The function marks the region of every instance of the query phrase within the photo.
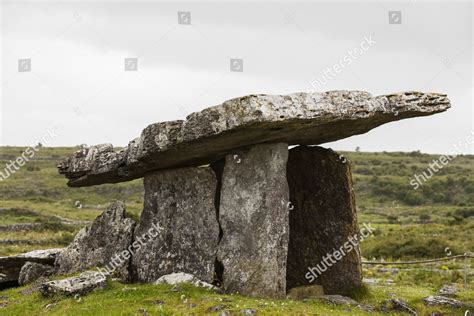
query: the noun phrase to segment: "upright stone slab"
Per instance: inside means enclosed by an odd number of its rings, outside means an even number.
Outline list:
[[[353,236],[359,233],[358,227],[350,166],[346,158],[330,150],[319,147],[312,147],[300,146],[289,150],[287,173],[292,208],[290,212],[290,231],[288,255],[287,288],[311,284],[322,284],[325,294],[343,294],[352,288],[360,286],[362,278],[361,273],[360,251],[358,246],[354,246],[349,242]],[[342,256],[323,259],[327,255],[332,254],[341,247],[346,253]],[[313,270],[312,274],[307,268],[319,268]]]
[[[218,260],[223,266],[223,285],[226,291],[233,292],[237,291],[245,295],[281,298],[285,296],[286,284],[286,264],[288,245],[288,186],[286,178],[286,166],[288,154],[288,147],[286,143],[257,145],[243,150],[238,150],[226,156],[223,170],[219,212],[219,219],[223,234],[218,247]]]
[[[116,201],[110,205],[110,207],[94,220],[91,226],[85,227],[77,233],[72,243],[57,256],[55,263],[55,269],[57,274],[68,274],[96,267],[105,267],[109,273],[114,273],[121,277],[123,281],[129,281],[129,276],[128,272],[131,246],[133,233],[136,222],[126,216],[126,207],[123,201]]]
[[[217,182],[215,175],[211,168],[195,167],[160,171],[147,174],[144,179],[145,194],[144,201],[144,209],[139,223],[135,232],[135,243],[140,243],[133,257],[131,270],[134,280],[142,282],[152,282],[164,275],[180,272],[189,273],[201,280],[210,283],[214,280],[214,265],[217,248],[219,229],[214,202]],[[158,227],[157,231],[150,232],[154,227]]]

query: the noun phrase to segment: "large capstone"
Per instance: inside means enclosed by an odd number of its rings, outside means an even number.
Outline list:
[[[214,265],[218,241],[219,229],[214,202],[217,181],[214,173],[210,167],[194,167],[171,170],[160,171],[147,174],[144,179],[145,194],[143,211],[135,232],[135,242],[137,250],[133,257],[132,270],[134,280],[144,282],[152,282],[164,275],[181,272],[191,274],[202,281],[210,283],[214,281]]]
[[[250,95],[229,100],[221,104],[191,114],[184,120],[154,123],[145,128],[139,137],[133,140],[123,149],[116,152],[110,144],[104,144],[81,150],[73,154],[58,165],[59,172],[69,179],[68,185],[76,187],[125,181],[142,177],[148,172],[160,169],[197,166],[213,162],[223,157],[236,148],[258,144],[283,142],[293,145],[300,144],[315,145],[334,141],[354,135],[365,133],[378,126],[393,121],[414,117],[430,115],[445,111],[451,106],[446,95],[434,93],[408,92],[377,96],[361,91],[330,91],[319,93],[297,93],[286,95]]]
[[[280,298],[284,297],[286,293],[286,264],[288,241],[288,186],[286,178],[286,168],[288,153],[288,145],[283,143],[257,145],[246,149],[237,150],[226,156],[222,174],[222,184],[219,208],[219,219],[223,234],[218,247],[218,261],[223,267],[223,285],[225,290],[229,292],[237,292],[246,295]]]
[[[131,245],[135,223],[132,219],[126,217],[125,204],[121,201],[115,202],[94,221],[90,227],[86,227],[80,230],[72,242],[57,258],[55,262],[55,269],[57,274],[66,274],[81,271],[95,267],[107,268],[107,273],[114,273],[120,277],[125,281],[129,279],[128,272]]]
[[[288,289],[298,286],[313,284],[322,284],[325,294],[343,294],[354,288],[359,287],[362,281],[360,252],[357,240],[359,234],[350,165],[347,159],[331,150],[318,147],[299,146],[290,150],[287,168],[287,174],[290,193],[291,209],[289,218],[290,226],[288,257],[287,285]]]

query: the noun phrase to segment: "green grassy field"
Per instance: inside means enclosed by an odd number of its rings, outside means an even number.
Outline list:
[[[474,251],[474,156],[459,156],[415,191],[409,183],[414,174],[421,174],[437,156],[418,153],[387,153],[339,152],[351,162],[360,224],[370,222],[377,228],[376,233],[361,244],[362,254],[365,259],[390,261],[434,258]],[[0,182],[0,257],[31,250],[66,246],[83,224],[95,219],[113,200],[120,199],[126,202],[127,210],[132,217],[139,218],[143,203],[143,191],[142,180],[138,179],[131,182],[82,188],[70,188],[66,186],[66,180],[58,174],[55,166],[61,159],[79,148],[41,148],[32,160],[5,180]],[[305,313],[330,314],[363,314],[361,310],[333,307],[316,301],[296,302],[285,300],[276,302],[233,296],[227,296],[198,289],[186,288],[183,293],[170,292],[168,288],[149,285],[127,285],[137,290],[122,292],[123,285],[112,281],[106,290],[99,291],[82,298],[81,302],[68,298],[53,299],[56,304],[50,308],[44,307],[53,301],[43,299],[36,294],[26,296],[21,294],[23,287],[0,292],[0,306],[2,295],[9,297],[6,310],[9,314],[22,315],[21,311],[40,311],[37,313],[76,314],[102,314],[106,305],[108,314],[143,314],[143,307],[149,314],[204,313],[213,304],[218,306],[219,298],[228,297],[233,301],[224,304],[231,310],[237,310],[247,307],[271,314]],[[364,303],[379,306],[389,293],[395,293],[417,307],[421,314],[436,311],[457,315],[462,312],[436,308],[426,308],[420,299],[434,293],[443,283],[452,282],[463,285],[463,264],[460,260],[426,266],[390,266],[399,269],[396,274],[381,272],[378,266],[365,267],[363,277],[394,281],[394,285],[371,286],[369,295],[360,300]],[[9,160],[13,160],[23,152],[24,148],[16,147],[0,147],[0,172]],[[462,291],[459,297],[474,304],[473,275],[468,278],[471,287]],[[36,224],[30,231],[12,231],[9,227],[15,224]],[[168,302],[162,305],[153,304],[158,299]],[[185,304],[180,295],[185,295],[188,299]],[[189,309],[190,302],[198,306]]]

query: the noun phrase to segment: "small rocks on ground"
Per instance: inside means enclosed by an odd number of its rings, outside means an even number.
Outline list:
[[[439,290],[437,295],[449,297],[453,297],[457,296],[458,290],[455,284],[445,284]]]
[[[465,303],[458,300],[442,296],[430,296],[422,300],[424,301],[426,305],[431,306],[441,305],[448,306],[455,308],[459,308],[468,306],[469,305]]]
[[[177,285],[181,283],[189,283],[195,286],[207,288],[212,289],[218,289],[213,285],[206,282],[204,282],[198,279],[194,276],[190,274],[186,273],[180,273],[173,273],[160,277],[157,281],[156,279],[155,284],[162,284]]]
[[[386,312],[395,311],[408,313],[412,315],[417,315],[417,313],[415,309],[408,305],[408,303],[401,299],[397,298],[392,298],[390,299],[385,301],[382,306],[382,311]]]
[[[211,313],[217,312],[227,308],[230,306],[220,304],[220,305],[213,306],[208,308],[207,311]]]
[[[340,295],[323,295],[319,297],[319,298],[328,303],[336,305],[348,305],[355,306],[359,305],[356,301],[351,298]]]
[[[72,277],[61,280],[53,281],[46,282],[41,285],[39,289],[42,294],[47,297],[55,296],[55,294],[74,295],[78,294],[82,296],[92,291],[97,289],[104,288],[106,284],[106,279],[101,273],[94,271],[87,271],[82,273],[77,277]]]

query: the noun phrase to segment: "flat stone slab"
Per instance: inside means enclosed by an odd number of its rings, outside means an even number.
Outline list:
[[[21,269],[25,263],[29,262],[33,262],[53,266],[56,256],[64,249],[60,248],[53,248],[55,249],[37,250],[12,256],[0,257],[0,287],[6,286],[7,288],[9,283],[12,285],[18,281]]]
[[[77,277],[72,277],[61,280],[45,282],[40,286],[39,290],[44,296],[49,297],[53,296],[57,294],[62,295],[84,295],[96,289],[104,288],[106,285],[106,278],[103,273],[92,271],[85,271]]]
[[[320,93],[297,93],[286,95],[250,95],[229,100],[220,105],[215,106],[190,114],[186,119],[152,124],[144,129],[141,136],[131,141],[127,147],[115,152],[111,144],[102,144],[78,151],[59,163],[58,171],[69,179],[68,185],[74,187],[121,182],[143,177],[147,172],[160,169],[202,165],[216,161],[235,149],[260,143],[283,142],[292,145],[315,145],[334,141],[351,136],[365,133],[378,126],[388,122],[414,117],[430,115],[445,111],[451,106],[446,95],[434,93],[406,92],[373,97],[370,93],[359,91],[332,91]]]

